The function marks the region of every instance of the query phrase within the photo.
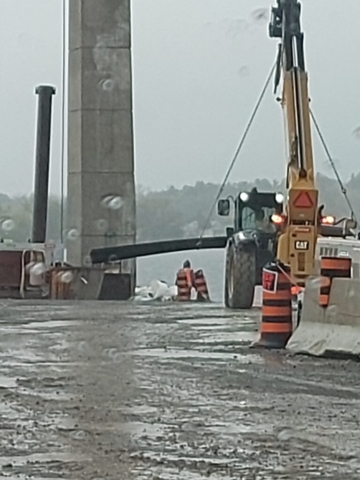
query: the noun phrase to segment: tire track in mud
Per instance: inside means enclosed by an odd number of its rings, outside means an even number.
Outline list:
[[[107,479],[242,479],[284,479],[339,478],[356,479],[360,477],[360,410],[357,363],[295,357],[283,353],[249,349],[250,343],[256,338],[258,311],[234,313],[222,309],[219,305],[140,305],[105,303],[38,303],[3,302],[0,318],[0,465],[2,478],[56,478],[96,480]]]

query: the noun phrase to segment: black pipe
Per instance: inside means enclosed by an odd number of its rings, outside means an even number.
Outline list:
[[[205,237],[200,240],[199,238],[185,239],[159,241],[110,247],[100,248],[95,248],[89,253],[93,264],[108,263],[134,258],[191,250],[210,249],[222,249],[226,247],[228,239],[228,237],[223,236],[221,237]]]
[[[53,86],[38,86],[34,92],[39,96],[38,101],[37,135],[36,152],[35,183],[33,213],[32,238],[32,243],[44,243],[46,239],[48,199],[49,181],[50,150],[51,134],[52,101],[52,97],[57,92]]]

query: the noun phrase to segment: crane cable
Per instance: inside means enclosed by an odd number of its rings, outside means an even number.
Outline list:
[[[344,185],[341,179],[333,159],[331,155],[328,147],[323,136],[319,126],[313,112],[310,108],[310,114],[313,121],[314,125],[325,151],[336,178],[339,184],[341,191],[344,196],[351,213],[351,218],[357,222],[357,219],[352,205],[347,193],[347,190]]]
[[[232,170],[241,151],[250,129],[258,111],[267,90],[274,73],[276,66],[276,62],[272,68],[259,97],[252,114],[237,148],[234,155],[223,181],[220,187],[217,195],[213,204],[210,209],[209,214],[199,237],[199,241],[197,245],[199,246],[200,244],[206,229],[211,219],[212,214],[219,199],[225,187]]]

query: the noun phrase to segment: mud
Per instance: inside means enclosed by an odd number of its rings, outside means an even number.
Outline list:
[[[56,303],[2,302],[0,312],[0,477],[12,479],[160,480],[243,479],[360,479],[360,437],[359,366],[356,362],[291,356],[282,352],[261,351],[249,348],[258,328],[258,311],[233,314],[217,306],[140,305],[109,303]]]

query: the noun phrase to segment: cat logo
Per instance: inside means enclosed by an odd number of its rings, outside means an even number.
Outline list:
[[[295,241],[295,248],[296,250],[300,250],[305,251],[309,249],[309,242],[307,241]]]

